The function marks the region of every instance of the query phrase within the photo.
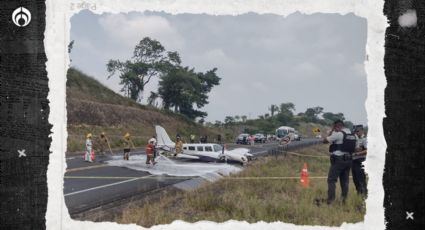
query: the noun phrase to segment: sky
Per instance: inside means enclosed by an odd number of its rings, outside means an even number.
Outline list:
[[[365,49],[367,34],[367,20],[351,14],[344,15],[334,14],[319,14],[307,15],[295,13],[285,17],[279,15],[250,13],[237,16],[215,16],[203,14],[181,14],[173,15],[160,12],[132,12],[128,14],[94,14],[89,11],[83,11],[71,17],[71,40],[75,41],[70,56],[72,66],[95,78],[108,87],[117,92],[121,89],[118,76],[107,79],[106,63],[111,59],[126,60],[130,58],[137,43],[147,36],[157,40],[169,51],[177,51],[180,55],[183,65],[193,67],[199,73],[218,67],[217,74],[221,79],[220,85],[213,88],[209,95],[209,104],[200,109],[208,113],[206,121],[224,120],[225,116],[245,115],[251,119],[267,113],[270,105],[291,102],[295,104],[296,113],[302,112],[311,107],[320,106],[324,108],[324,112],[343,113],[346,119],[356,124],[366,124],[367,120],[365,106],[367,91],[366,75],[364,65],[366,54]],[[145,90],[143,104],[151,91],[157,91],[158,78],[148,83]]]

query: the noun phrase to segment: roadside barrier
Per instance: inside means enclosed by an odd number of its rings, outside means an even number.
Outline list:
[[[310,140],[302,142],[293,142],[287,145],[279,145],[278,147],[274,148],[268,150],[267,155],[274,156],[277,158],[277,156],[283,154],[283,156],[287,156],[287,155],[289,152],[289,150],[293,150],[300,149],[306,147],[311,146],[322,143],[321,140],[317,139],[313,139],[315,140]]]

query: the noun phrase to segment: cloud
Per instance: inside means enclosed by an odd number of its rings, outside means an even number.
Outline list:
[[[350,66],[350,70],[355,74],[353,75],[359,76],[365,78],[366,78],[366,74],[364,64],[362,63],[354,63],[354,64]]]
[[[179,48],[183,45],[183,40],[176,30],[172,27],[167,19],[163,17],[154,15],[150,16],[145,15],[131,16],[123,14],[107,14],[102,16],[97,20],[109,37],[119,43],[125,43],[126,46],[134,47],[142,38],[148,36],[161,42],[167,50],[174,50]]]
[[[319,67],[318,68],[315,64],[308,62],[303,62],[294,66],[293,71],[294,76],[288,76],[291,77],[297,77],[295,78],[304,77],[317,77],[321,75],[321,71]]]

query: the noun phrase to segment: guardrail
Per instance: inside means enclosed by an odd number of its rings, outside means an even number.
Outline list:
[[[270,149],[262,155],[276,156],[276,157],[281,154],[282,154],[285,156],[287,155],[287,151],[292,150],[303,148],[314,145],[321,144],[323,140],[319,139],[311,139],[311,140],[300,142],[292,142],[286,145],[280,145],[274,148]]]

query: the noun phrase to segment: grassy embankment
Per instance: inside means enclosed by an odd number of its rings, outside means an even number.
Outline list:
[[[163,126],[171,137],[175,136],[178,133],[187,139],[192,132],[196,136],[208,134],[211,139],[221,133],[223,138],[228,130],[206,128],[188,119],[184,116],[150,106],[145,106],[137,103],[112,91],[91,77],[74,68],[70,68],[67,75],[67,111],[68,123],[67,127],[68,133],[67,152],[84,151],[85,137],[87,133],[92,133],[94,137],[94,143],[96,149],[96,141],[101,132],[105,132],[109,138],[112,148],[121,148],[121,137],[128,131],[132,136],[132,139],[136,147],[145,145],[148,139],[155,133],[154,126],[157,124]]]
[[[264,177],[298,177],[305,161],[308,165],[310,177],[319,177],[327,175],[330,160],[326,157],[302,157],[289,154],[286,157],[282,155],[265,157],[255,161],[239,174],[230,176],[215,183],[205,185],[191,192],[179,192],[175,194],[162,195],[160,199],[155,201],[146,200],[144,206],[138,207],[130,206],[114,219],[120,223],[135,223],[147,227],[159,224],[166,224],[178,219],[190,222],[195,222],[201,220],[208,220],[218,222],[223,222],[231,219],[236,220],[245,220],[251,223],[262,220],[267,222],[280,221],[302,225],[323,225],[338,226],[345,222],[352,223],[362,221],[365,213],[364,200],[355,193],[354,184],[350,182],[349,200],[344,204],[338,199],[331,206],[324,203],[317,203],[316,200],[326,198],[327,190],[327,183],[325,178],[316,179],[310,178],[310,188],[303,188],[300,184],[299,179],[290,179],[278,178],[268,179]],[[297,153],[311,155],[326,156],[327,145],[319,145],[296,151]],[[337,185],[337,198],[340,195],[339,183]]]
[[[132,136],[134,144],[138,147],[145,145],[148,139],[155,133],[154,128],[156,124],[163,126],[172,138],[178,133],[187,140],[191,134],[195,134],[199,139],[199,135],[208,135],[211,142],[219,134],[228,142],[233,142],[243,127],[249,127],[245,125],[238,125],[226,128],[215,128],[202,126],[188,119],[184,116],[165,110],[139,104],[114,92],[91,77],[74,68],[70,68],[67,75],[67,113],[68,123],[67,127],[68,133],[67,152],[84,151],[85,137],[87,133],[92,133],[94,137],[94,144],[95,150],[98,138],[101,132],[105,132],[109,138],[112,148],[121,148],[121,137],[128,131]],[[297,128],[304,137],[312,136],[312,128],[318,127],[324,129],[320,125],[309,123],[301,123]]]

